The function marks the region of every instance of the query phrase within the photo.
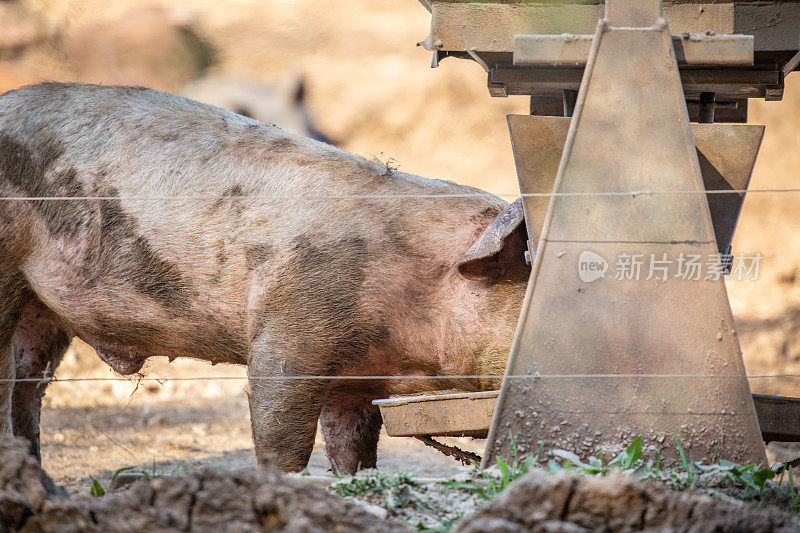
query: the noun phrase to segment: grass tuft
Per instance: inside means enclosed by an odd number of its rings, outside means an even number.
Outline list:
[[[695,489],[712,496],[723,495],[759,505],[774,505],[800,516],[800,486],[796,485],[792,465],[777,465],[772,468],[760,467],[754,464],[741,465],[714,457],[710,464],[693,461],[687,449],[676,439],[671,455],[679,457],[679,466],[665,468],[662,463],[662,452],[670,450],[657,450],[652,458],[645,458],[643,437],[637,437],[622,451],[610,461],[600,456],[582,459],[575,453],[565,450],[551,450],[547,462],[539,462],[544,452],[542,447],[534,455],[522,456],[512,435],[508,456],[496,457],[496,466],[485,469],[476,464],[468,473],[449,480],[425,483],[416,482],[407,472],[400,475],[376,474],[386,476],[382,482],[364,480],[357,483],[347,478],[348,489],[331,487],[339,493],[355,500],[362,498],[389,510],[388,518],[400,518],[423,532],[445,532],[450,530],[460,517],[470,514],[485,502],[494,498],[517,479],[535,467],[541,468],[552,474],[567,472],[581,475],[606,476],[614,472],[620,472],[642,480],[649,480],[665,484],[675,491]],[[415,495],[402,511],[392,509],[388,499],[384,502],[373,496],[389,487],[394,491],[410,490]],[[437,497],[449,502],[462,502],[457,513],[452,512],[451,506],[438,506],[439,512],[435,513]]]
[[[185,464],[181,463],[171,468],[159,470],[154,458],[151,468],[147,469],[131,465],[127,465],[119,468],[113,472],[107,485],[105,487],[99,480],[90,475],[90,485],[89,492],[91,496],[97,497],[101,497],[105,496],[111,492],[115,482],[119,475],[126,472],[138,477],[141,481],[150,481],[168,476],[172,476],[182,474],[187,472],[187,468]]]
[[[693,461],[687,449],[676,439],[670,456],[681,459],[677,467],[663,467],[662,452],[670,450],[657,450],[651,458],[645,457],[643,437],[637,437],[623,450],[610,461],[598,452],[598,457],[582,458],[568,450],[551,450],[545,463],[542,446],[532,455],[521,454],[516,439],[511,435],[508,455],[496,457],[496,465],[485,469],[476,464],[454,478],[442,481],[420,481],[407,471],[389,474],[372,469],[363,470],[352,476],[346,476],[334,468],[336,480],[329,485],[329,490],[385,518],[405,523],[421,532],[434,533],[449,531],[461,518],[477,511],[480,506],[496,497],[516,480],[535,468],[540,468],[552,474],[567,472],[581,475],[606,476],[614,472],[620,472],[639,479],[662,483],[674,490],[696,489],[712,496],[719,495],[736,498],[759,506],[773,505],[800,516],[800,486],[796,482],[792,465],[787,464],[766,468],[753,464],[741,465],[715,457],[709,464]],[[186,466],[182,464],[170,469],[158,470],[155,460],[150,468],[127,466],[117,469],[106,486],[92,476],[89,491],[92,496],[104,497],[120,473],[133,473],[146,481],[186,471]]]

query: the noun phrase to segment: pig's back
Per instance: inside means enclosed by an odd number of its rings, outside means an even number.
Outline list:
[[[34,155],[47,153],[47,164],[55,162],[62,166],[75,166],[77,171],[104,174],[103,181],[80,175],[85,186],[97,185],[157,195],[203,195],[216,193],[229,182],[242,179],[265,186],[269,181],[265,172],[272,171],[288,155],[324,153],[326,146],[289,135],[276,128],[224,110],[167,93],[141,88],[48,83],[23,88],[0,96],[0,136],[26,146]]]
[[[174,95],[143,88],[50,83],[21,88],[0,96],[0,141],[21,156],[34,158],[34,173],[21,177],[16,185],[32,196],[193,197],[217,198],[231,196],[244,196],[275,199],[276,211],[286,212],[297,198],[357,195],[443,194],[476,190],[454,184],[393,172],[382,164],[349,154],[329,145],[296,135],[219,108]],[[191,212],[208,205],[210,200],[190,202]],[[326,203],[303,201],[305,209]],[[74,178],[68,184],[58,176],[65,173]],[[178,210],[182,203],[170,202]]]
[[[299,195],[342,193],[353,177],[367,163],[321,143],[285,133],[278,129],[232,113],[174,95],[141,88],[92,86],[69,84],[41,84],[0,95],[0,150],[14,156],[5,158],[6,176],[2,192],[3,196],[58,196],[121,197],[120,207],[136,218],[143,232],[152,232],[158,228],[174,232],[208,226],[226,226],[236,218],[235,227],[262,226],[265,213],[273,220],[282,213],[292,212],[291,205]],[[250,202],[228,197],[267,198],[272,201]],[[68,223],[69,230],[81,225],[81,220]]]
[[[476,190],[451,183],[397,173],[383,165],[347,153],[323,143],[283,132],[279,129],[224,110],[167,93],[141,88],[49,83],[26,87],[0,96],[0,150],[16,155],[8,166],[26,167],[24,172],[9,168],[0,194],[28,196],[79,196],[120,198],[119,207],[135,218],[142,232],[154,236],[172,236],[163,243],[169,249],[172,240],[184,248],[197,231],[243,232],[255,236],[268,232],[275,238],[287,237],[298,222],[308,230],[340,232],[343,227],[375,223],[356,216],[340,216],[353,210],[378,212],[416,207],[401,199],[373,201],[334,199],[330,196],[388,196],[471,193]],[[481,206],[503,206],[498,200],[472,199],[449,199],[448,210],[467,213]],[[66,224],[68,231],[86,221],[76,220]]]

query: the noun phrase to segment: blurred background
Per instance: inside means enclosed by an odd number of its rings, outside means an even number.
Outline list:
[[[490,98],[483,69],[471,61],[447,59],[436,69],[429,68],[431,55],[415,44],[427,36],[431,15],[415,0],[0,0],[0,92],[44,80],[143,85],[217,104],[295,132],[333,142],[345,150],[389,162],[400,170],[428,177],[449,179],[506,195],[518,192],[505,114],[527,112],[529,103],[524,97]],[[44,468],[72,490],[85,490],[87,474],[100,475],[123,465],[155,462],[161,470],[200,463],[234,465],[254,464],[243,381],[145,382],[57,383],[49,388],[43,422]],[[759,281],[727,281],[747,369],[750,375],[800,374],[800,193],[753,193],[745,200],[733,252],[762,253]],[[768,126],[750,187],[756,189],[800,188],[800,74],[789,75],[783,102],[750,101],[750,123]],[[383,438],[380,466],[392,470],[411,462],[420,465],[420,475],[438,475],[455,464],[409,439]],[[84,344],[77,342],[56,375],[63,377],[114,375]],[[243,369],[213,367],[192,361],[169,364],[156,359],[145,371],[157,376],[244,376]],[[799,378],[751,379],[753,392],[800,396]],[[319,441],[311,466],[316,473],[327,470]],[[482,452],[482,442],[457,442],[459,446]]]

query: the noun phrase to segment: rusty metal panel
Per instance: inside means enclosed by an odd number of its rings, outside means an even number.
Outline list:
[[[555,117],[520,115],[508,115],[508,121],[516,167],[522,194],[548,194],[552,192],[571,118],[566,117]],[[550,201],[550,196],[523,196],[524,209],[526,214],[525,218],[529,239],[536,245],[540,236]]]
[[[587,34],[592,33],[597,20],[603,17],[603,5],[562,4],[554,5],[540,4],[528,5],[522,4],[468,3],[456,3],[433,1],[432,6],[431,34],[424,43],[428,49],[457,50],[473,50],[483,52],[511,52],[513,48],[513,38],[514,34],[549,35],[564,33],[577,34]]]
[[[754,35],[757,50],[796,50],[800,44],[800,1],[795,0],[785,1],[735,2],[733,15],[734,27],[730,33]]]
[[[386,431],[391,436],[462,436],[485,437],[496,405],[498,390],[474,393],[453,393],[420,395],[378,400],[372,402],[380,408]]]
[[[705,190],[709,191],[730,190],[742,191],[747,189],[764,132],[764,126],[729,124],[690,124],[697,152]],[[562,117],[547,117],[523,115],[509,115],[508,120],[516,166],[522,194],[539,194],[552,192],[571,118]],[[746,193],[706,194],[719,252],[728,254]],[[549,197],[537,196],[525,196],[524,201],[529,238],[535,242],[539,238],[549,202]]]
[[[527,66],[553,68],[568,67],[584,67],[592,44],[592,35],[560,34],[562,35],[515,35],[513,42],[513,65],[518,66]]]
[[[604,17],[604,7],[602,3],[595,4],[563,2],[546,3],[542,2],[448,2],[434,0],[432,4],[432,17],[431,34],[425,42],[431,49],[490,52],[511,52],[513,48],[513,36],[521,34],[533,35],[580,34],[593,34],[598,20]],[[708,3],[695,2],[665,5],[664,17],[673,22],[672,28],[675,33],[700,33],[711,31],[720,34],[744,33],[734,31],[734,2]]]
[[[712,257],[718,252],[669,30],[665,24],[645,29],[615,28],[599,23],[554,186],[555,193],[546,216],[526,297],[483,460],[507,454],[512,432],[523,452],[545,446],[567,449],[585,457],[601,448],[612,454],[638,435],[644,438],[646,450],[652,453],[677,437],[697,461],[715,455],[743,463],[766,463],[763,447],[723,279],[679,278],[675,260],[684,255]],[[594,278],[578,275],[582,255],[590,253],[591,265],[614,269],[624,257],[672,258],[674,262],[658,273],[635,278],[604,271]],[[677,463],[677,456],[664,456],[666,463]],[[659,194],[634,194],[643,190],[657,190]],[[691,194],[676,194],[671,191],[697,191]]]
[[[764,126],[754,125],[708,124],[692,124],[692,131],[705,189],[709,191],[743,191],[747,189],[764,133]],[[731,253],[731,244],[743,202],[745,198],[745,193],[719,193],[706,195],[711,215],[716,239],[720,253]]]
[[[604,17],[612,25],[616,27],[647,27],[653,24],[657,18],[662,17],[662,4],[661,0],[637,0],[628,2],[616,1],[605,3],[605,13]]]
[[[673,44],[675,48],[678,64],[692,66],[747,66],[753,64],[754,48],[754,37],[750,35],[711,35],[707,33],[697,34],[683,33],[673,37]]]

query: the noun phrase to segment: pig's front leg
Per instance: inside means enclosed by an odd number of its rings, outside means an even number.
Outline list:
[[[13,435],[12,414],[12,398],[16,373],[15,360],[12,348],[12,341],[25,301],[31,297],[24,280],[18,276],[9,275],[2,271],[10,266],[2,264],[2,257],[0,257],[0,435]],[[4,253],[3,244],[0,240],[0,254]]]
[[[263,357],[253,357],[248,365],[250,396],[251,423],[257,461],[261,465],[267,464],[271,457],[280,469],[286,472],[299,472],[307,466],[314,444],[319,416],[330,381],[319,379],[274,379],[283,376],[289,378],[306,375],[320,375],[320,369],[298,365],[288,358],[271,355]]]
[[[377,458],[377,447],[382,420],[378,407],[371,403],[372,398],[340,391],[332,391],[327,398],[322,410],[320,419],[321,427],[326,443],[326,453],[334,469],[346,474],[352,474],[360,468],[375,468]]]
[[[32,299],[24,307],[12,341],[12,351],[16,364],[16,373],[17,379],[43,378],[52,375],[62,359],[71,341],[72,336],[51,321],[49,312],[38,299]],[[35,381],[21,381],[16,383],[13,390],[12,413],[14,435],[22,437],[29,441],[32,454],[41,462],[39,426],[42,400],[48,383]]]

